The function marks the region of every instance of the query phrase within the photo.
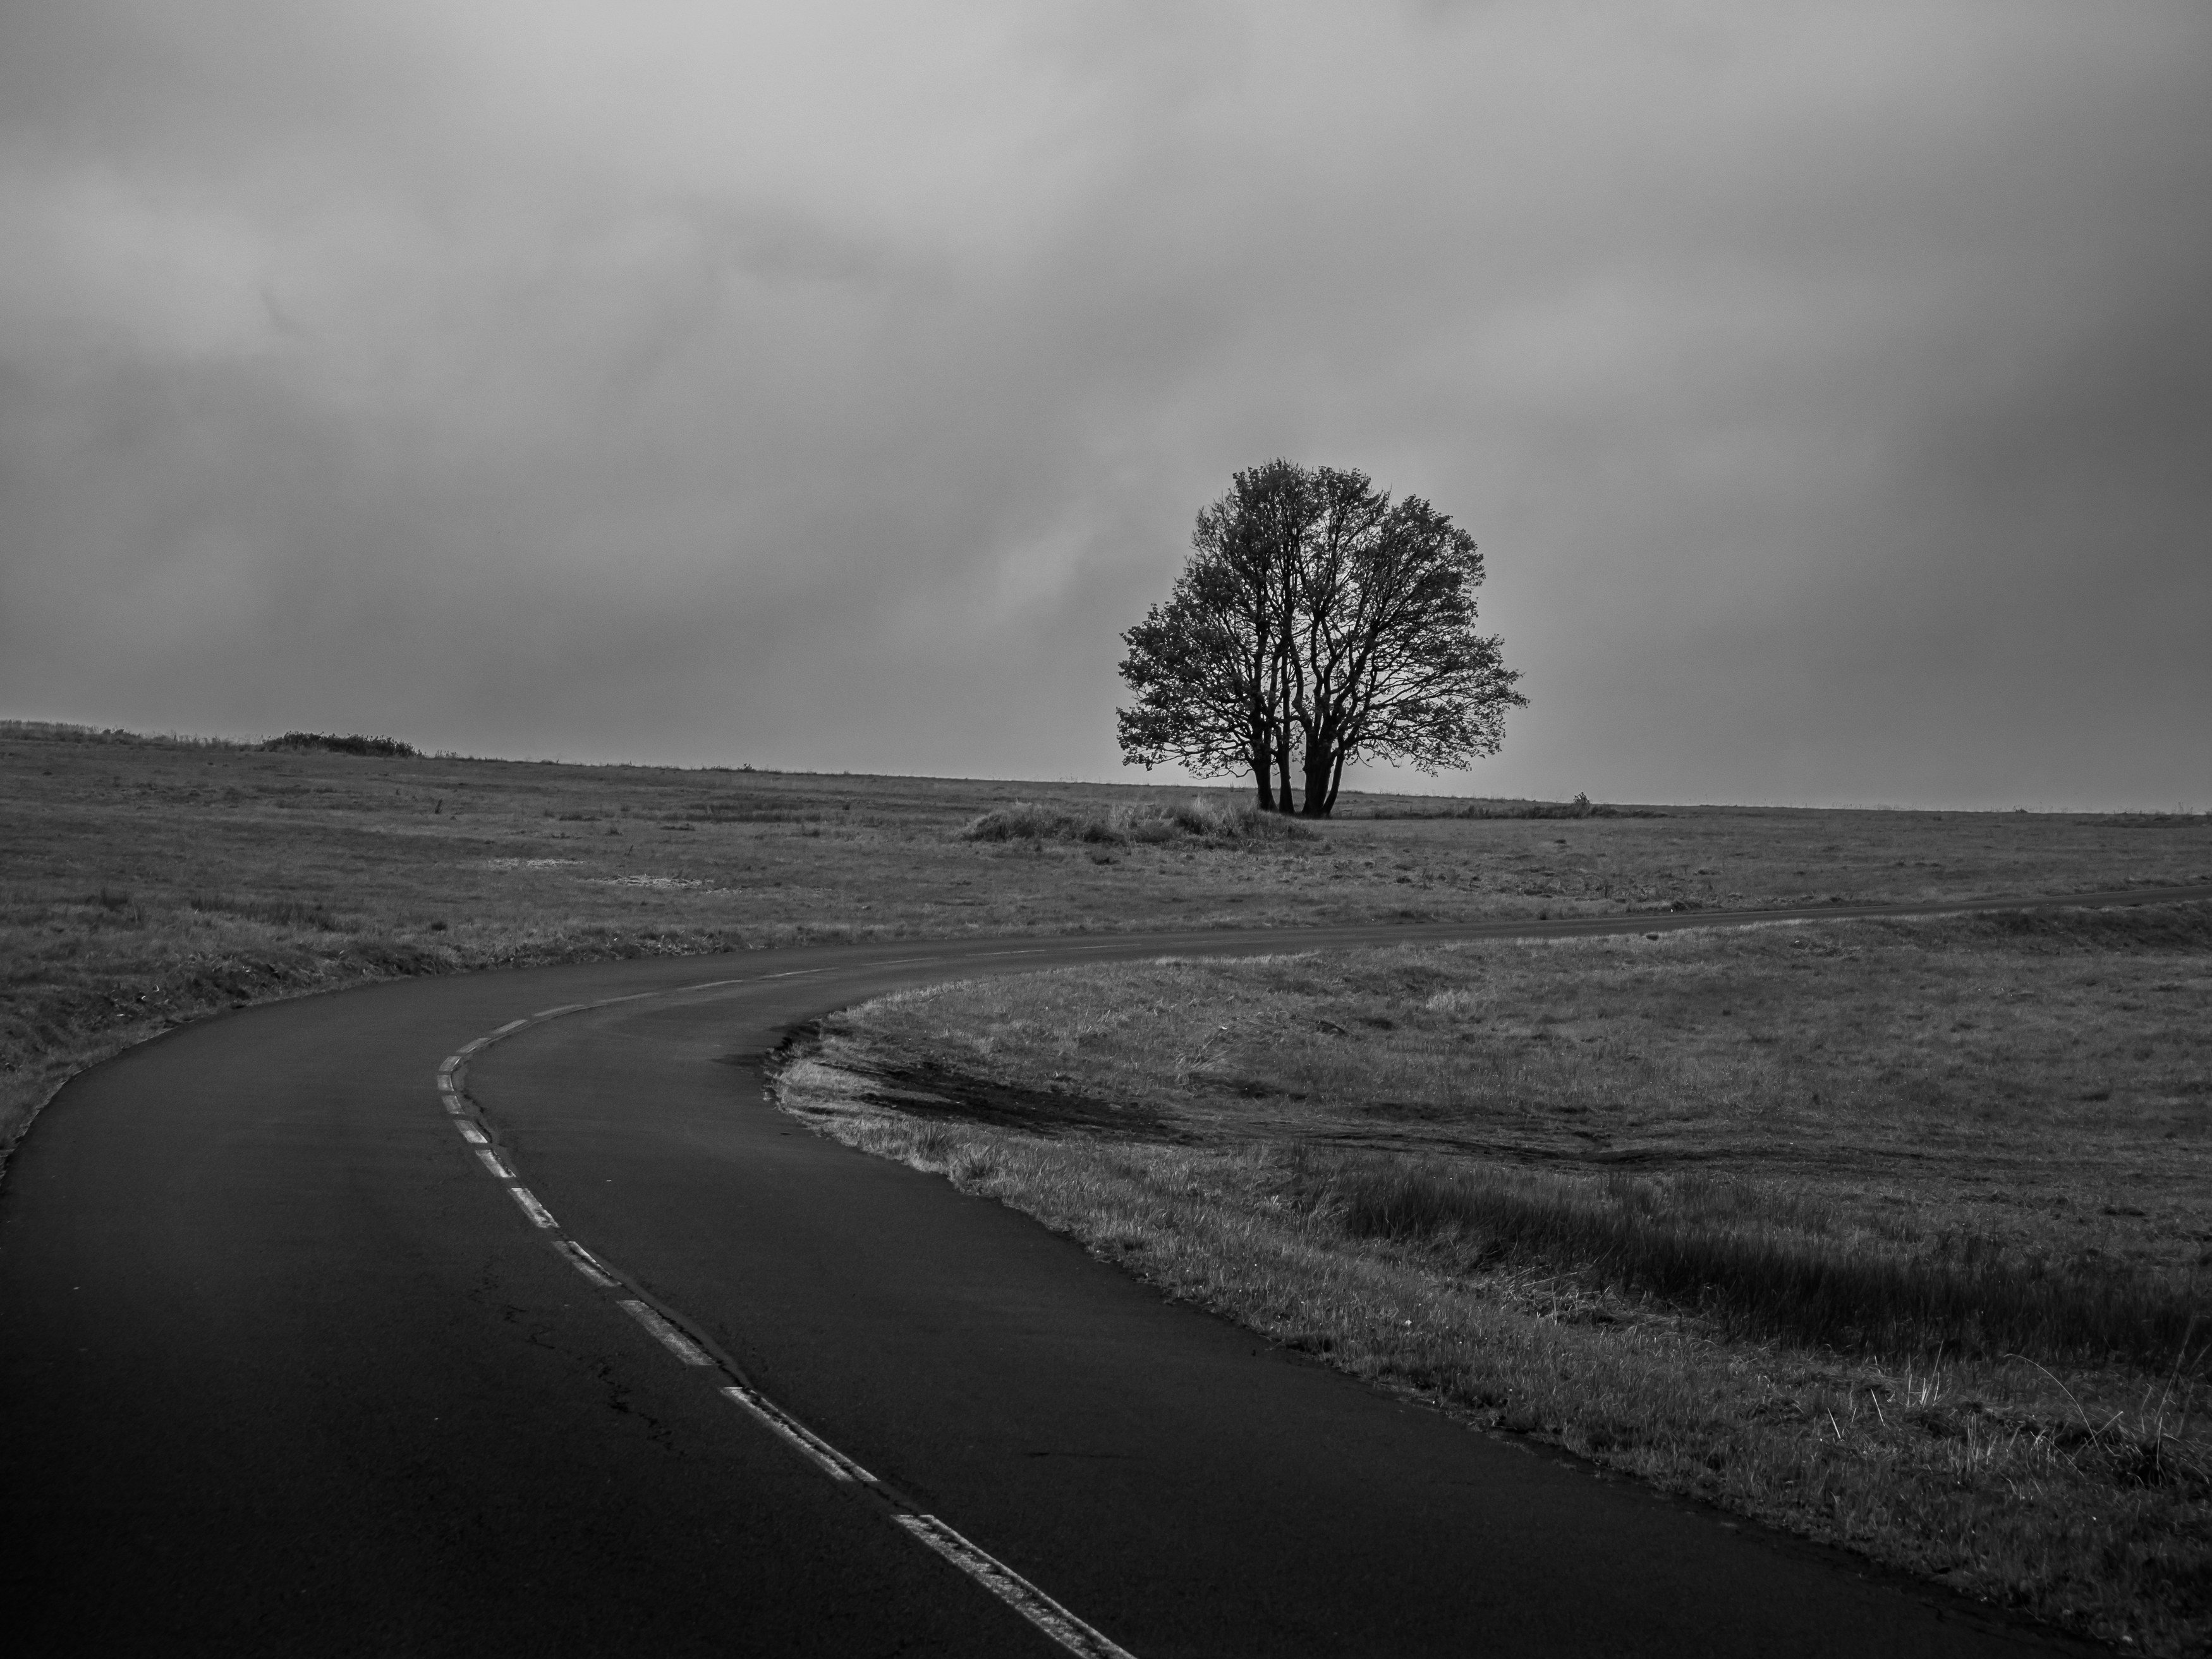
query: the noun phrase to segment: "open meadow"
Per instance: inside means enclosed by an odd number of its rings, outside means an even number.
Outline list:
[[[785,1103],[827,1131],[1024,1207],[1160,1285],[1371,1379],[1652,1480],[2153,1652],[2185,1652],[2212,1635],[2211,1311],[2212,920],[2203,904],[2091,913],[1814,924],[1589,940],[1109,967],[942,987],[838,1014],[783,1069]],[[71,1071],[178,1022],[239,1005],[405,974],[842,939],[1572,915],[2042,894],[2212,883],[2212,825],[2203,817],[1583,805],[1350,794],[1327,823],[1255,818],[1238,792],[520,763],[208,742],[0,725],[0,1145]]]
[[[1555,942],[1501,942],[1072,969],[911,991],[842,1012],[791,1051],[779,1085],[787,1107],[827,1132],[1022,1207],[1164,1287],[1371,1380],[1433,1400],[1485,1425],[1536,1433],[1599,1463],[2148,1652],[2197,1651],[2212,1628],[2212,903],[1908,921],[1846,921]]]
[[[1189,788],[905,779],[355,754],[0,722],[0,1149],[69,1071],[176,1021],[240,1004],[397,975],[653,953],[695,953],[848,939],[1604,913],[1629,908],[2051,892],[2212,878],[2212,840],[2201,819],[1674,809],[1654,817],[1443,817],[1444,811],[1572,811],[1526,805],[1348,795],[1340,820],[1284,834],[1248,834],[1235,790],[1195,792],[1213,816],[1194,830],[1171,817],[1194,799]],[[1024,800],[1075,815],[1058,835],[969,837],[976,819]]]

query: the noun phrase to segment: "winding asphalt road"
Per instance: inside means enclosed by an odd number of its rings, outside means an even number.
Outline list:
[[[1993,1654],[2073,1650],[1964,1601],[1610,1479],[1523,1441],[1477,1433],[1176,1305],[1012,1212],[808,1134],[765,1103],[759,1060],[790,1024],[851,1000],[949,976],[1085,961],[1489,936],[1648,932],[1746,919],[1711,915],[1553,923],[898,944],[608,964],[407,981],[263,1007],[185,1027],[79,1077],[47,1109],[0,1186],[0,1638],[11,1654],[606,1655]],[[2073,902],[2212,897],[2212,889],[2094,896]],[[1911,913],[1826,906],[1802,915]]]

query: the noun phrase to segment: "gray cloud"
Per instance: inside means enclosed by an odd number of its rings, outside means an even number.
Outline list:
[[[1112,775],[1117,636],[1180,563],[1191,515],[1239,466],[1279,453],[1361,466],[1458,514],[1491,558],[1486,605],[1534,700],[1472,787],[1645,798],[2212,804],[2208,551],[2212,22],[2199,7],[1339,7],[888,8],[136,6],[87,1],[0,20],[0,203],[15,254],[0,271],[0,705],[15,713],[197,729],[380,728],[465,750],[1026,775]]]

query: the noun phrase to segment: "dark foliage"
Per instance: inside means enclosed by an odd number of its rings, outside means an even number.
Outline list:
[[[389,737],[327,734],[294,731],[263,744],[264,749],[272,750],[317,750],[367,757],[398,758],[416,758],[420,752],[411,744]]]

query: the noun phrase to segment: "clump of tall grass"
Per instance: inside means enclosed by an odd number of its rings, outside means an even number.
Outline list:
[[[1690,1308],[1741,1335],[1789,1337],[1848,1350],[1904,1355],[1948,1347],[1954,1353],[2166,1364],[2190,1350],[2194,1331],[2212,1328],[2212,1291],[2197,1277],[2140,1270],[2117,1262],[2065,1263],[2019,1255],[1978,1235],[1948,1235],[1915,1243],[1827,1227],[1820,1208],[1763,1188],[1699,1176],[1643,1177],[1528,1172],[1456,1161],[1351,1154],[1325,1162],[1309,1157],[1293,1164],[1288,1199],[1334,1221],[1348,1237],[1439,1248],[1480,1262],[1534,1261]]]
[[[1162,844],[1188,839],[1218,846],[1264,840],[1309,840],[1314,832],[1285,816],[1261,811],[1249,805],[1217,802],[1197,797],[1179,805],[1057,805],[1014,801],[979,816],[959,830],[960,838],[973,841],[1061,841],[1106,845]]]

